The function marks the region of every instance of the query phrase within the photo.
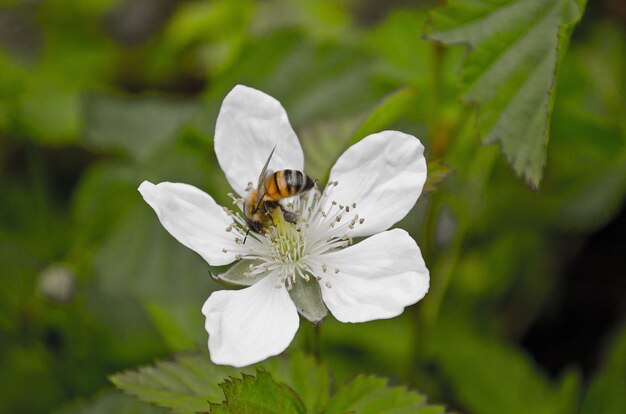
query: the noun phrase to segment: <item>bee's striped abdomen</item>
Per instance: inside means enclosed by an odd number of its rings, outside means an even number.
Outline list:
[[[276,201],[281,199],[299,194],[312,188],[315,182],[309,177],[300,171],[287,169],[276,172],[266,179],[266,196],[271,199]]]

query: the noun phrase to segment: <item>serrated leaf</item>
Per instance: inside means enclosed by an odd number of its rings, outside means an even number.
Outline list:
[[[524,177],[531,186],[538,187],[543,173],[558,63],[569,38],[571,26],[580,19],[586,0],[481,0],[475,1],[451,0],[446,7],[432,13],[432,26],[429,30],[429,37],[446,44],[467,43],[471,48],[464,65],[462,75],[462,94],[464,101],[478,103],[477,126],[479,135],[484,143],[499,142],[506,158],[518,175]]]
[[[109,378],[117,387],[129,394],[137,396],[141,400],[171,409],[177,413],[193,413],[207,409],[208,401],[221,401],[223,397],[222,389],[217,385],[226,377],[239,375],[241,369],[212,364],[207,354],[192,354],[178,356],[175,361],[164,361],[158,362],[153,366],[142,367],[135,371],[127,371],[113,375]],[[251,371],[244,368],[244,372]]]
[[[287,384],[297,392],[309,413],[321,413],[326,405],[330,397],[330,374],[328,368],[311,356],[300,352],[291,355],[289,370],[287,374],[283,378],[278,372],[274,375],[277,380],[281,380]]]
[[[444,408],[440,406],[428,405],[424,396],[403,387],[389,387],[387,379],[374,376],[359,375],[350,383],[341,387],[337,393],[331,399],[324,412],[328,414],[354,412],[361,414],[401,413],[424,414],[431,414],[444,413]]]
[[[292,414],[305,413],[306,409],[296,393],[286,385],[275,381],[267,371],[258,368],[255,375],[243,374],[241,379],[233,377],[220,384],[226,398],[221,404],[211,404],[211,414]]]

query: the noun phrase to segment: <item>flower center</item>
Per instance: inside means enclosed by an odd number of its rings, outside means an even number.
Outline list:
[[[285,221],[284,217],[280,209],[274,209],[271,213],[272,220],[274,225],[267,231],[266,236],[270,241],[275,259],[285,264],[298,262],[306,256],[307,252],[305,251],[306,243],[305,237],[298,225]],[[298,220],[301,218],[298,215]]]
[[[264,273],[274,273],[277,277],[277,288],[286,285],[289,290],[300,279],[308,281],[313,277],[320,281],[326,273],[339,274],[341,269],[336,268],[330,269],[323,261],[324,254],[353,244],[348,232],[365,220],[356,213],[357,204],[353,203],[345,206],[331,200],[332,191],[339,184],[335,181],[328,184],[322,194],[315,188],[308,192],[289,199],[284,208],[296,215],[296,225],[285,220],[283,211],[279,206],[270,211],[272,225],[265,229],[265,234],[249,232],[240,213],[225,209],[235,221],[225,229],[233,233],[237,248],[237,259],[248,259],[252,260],[247,276],[256,277]],[[242,209],[243,200],[230,195],[235,205]],[[315,274],[311,268],[321,269],[323,274]]]

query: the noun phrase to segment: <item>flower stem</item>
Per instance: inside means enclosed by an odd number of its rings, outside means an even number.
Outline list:
[[[312,353],[315,358],[318,362],[321,361],[321,323],[317,324],[315,324],[313,328],[313,336]]]

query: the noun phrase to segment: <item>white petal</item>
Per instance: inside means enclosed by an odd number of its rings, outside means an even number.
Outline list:
[[[419,248],[416,243],[406,231],[399,229],[394,229],[370,237],[355,245],[320,257],[320,265],[325,264],[329,267],[325,273],[320,267],[314,268],[316,274],[322,276],[320,284],[324,301],[335,318],[342,322],[362,322],[379,319],[392,318],[402,313],[405,307],[417,302],[425,295],[429,287],[429,272],[425,265]],[[334,269],[340,269],[337,274]]]
[[[235,254],[231,250],[237,247],[231,233],[224,230],[233,221],[216,202],[209,195],[195,187],[187,184],[165,182],[155,185],[145,180],[138,188],[144,199],[155,211],[161,223],[169,233],[181,243],[199,254],[211,265],[219,266],[229,264],[235,260]],[[230,250],[224,254],[223,249]]]
[[[268,168],[277,171],[283,169],[303,170],[304,164],[303,152],[297,137],[289,122],[287,115],[280,102],[265,93],[249,87],[238,85],[225,97],[217,120],[214,143],[217,159],[231,186],[237,193],[243,196],[248,182],[252,182],[256,186],[259,175],[272,149],[276,148]]]
[[[332,191],[329,202],[333,200],[342,205],[350,205],[355,202],[357,206],[355,213],[365,219],[364,223],[356,225],[349,235],[354,237],[371,235],[387,229],[400,220],[411,210],[420,195],[426,179],[426,162],[423,155],[424,147],[417,138],[397,131],[384,131],[369,136],[356,143],[340,156],[331,171],[329,181],[338,181],[337,187]]]
[[[214,363],[242,367],[261,361],[284,351],[293,339],[299,325],[299,318],[296,308],[284,286],[276,287],[277,279],[273,274],[268,276],[252,286],[238,291],[219,291],[212,293],[203,306],[202,311],[206,318],[205,327],[209,335],[208,343],[211,359]]]

